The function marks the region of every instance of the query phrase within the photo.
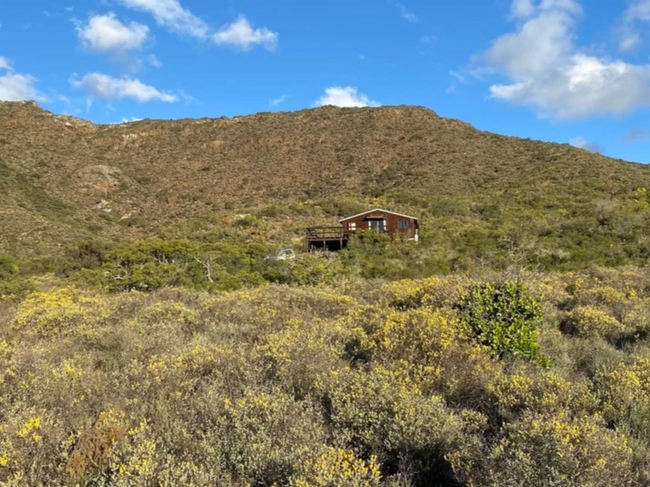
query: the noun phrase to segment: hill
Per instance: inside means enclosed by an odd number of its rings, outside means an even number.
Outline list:
[[[0,103],[0,185],[2,189],[2,246],[6,248],[56,241],[60,243],[73,240],[73,235],[91,232],[112,235],[124,232],[129,222],[149,230],[220,210],[253,207],[278,201],[297,201],[348,195],[363,197],[409,194],[411,198],[472,196],[482,192],[499,193],[503,202],[525,191],[527,200],[556,203],[585,196],[591,199],[616,197],[650,185],[650,167],[618,161],[569,146],[506,137],[479,131],[464,122],[442,118],[427,108],[405,106],[355,109],[327,107],[290,113],[265,113],[243,117],[169,121],[149,120],[119,125],[96,125],[79,119],[53,115],[33,103]]]
[[[478,268],[534,267],[541,270],[568,270],[596,266],[644,265],[650,256],[650,198],[645,188],[650,186],[650,167],[619,161],[572,147],[480,132],[466,123],[439,117],[430,109],[406,106],[353,109],[327,107],[290,113],[265,113],[243,117],[171,121],[149,120],[113,125],[97,125],[79,119],[54,115],[30,102],[0,104],[0,257],[25,276],[53,272],[104,286],[143,289],[182,284],[228,289],[263,281],[303,283],[319,280],[332,268],[312,260],[304,274],[270,271],[262,257],[280,246],[301,249],[305,226],[336,224],[337,219],[378,205],[421,217],[421,244],[417,248],[384,244],[384,249],[358,247],[338,261],[346,272],[369,278],[420,278]],[[218,279],[207,269],[206,261],[223,271]]]

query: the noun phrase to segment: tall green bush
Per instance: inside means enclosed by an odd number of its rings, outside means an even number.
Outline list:
[[[522,284],[518,282],[507,281],[499,283],[483,283],[471,287],[466,295],[461,298],[454,306],[458,312],[463,323],[467,328],[468,333],[475,337],[500,357],[511,355],[525,358],[543,365],[548,365],[548,359],[542,356],[537,342],[538,330],[539,325],[542,321],[543,315],[539,301],[527,293]]]

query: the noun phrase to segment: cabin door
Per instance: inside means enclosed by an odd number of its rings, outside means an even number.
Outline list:
[[[383,219],[370,219],[369,222],[369,229],[371,230],[375,230],[382,233],[386,231],[386,221]]]

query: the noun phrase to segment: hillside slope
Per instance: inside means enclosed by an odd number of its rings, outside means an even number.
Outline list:
[[[536,200],[536,204],[587,194],[590,199],[609,198],[650,185],[650,168],[597,155],[570,146],[518,139],[479,131],[464,122],[439,117],[429,109],[409,106],[351,109],[327,107],[290,113],[264,113],[245,117],[168,121],[150,120],[118,125],[96,125],[82,120],[51,114],[32,102],[22,103],[0,103],[0,247],[23,254],[37,244],[44,250],[77,239],[79,235],[141,233],[218,210],[257,206],[279,200],[292,201],[346,195],[367,196],[392,195],[468,197],[485,191],[505,201],[517,195]]]

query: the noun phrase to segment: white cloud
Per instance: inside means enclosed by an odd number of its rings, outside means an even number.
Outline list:
[[[103,15],[98,15],[91,18],[88,23],[77,28],[78,34],[80,38],[86,46],[95,51],[103,53],[112,52],[124,52],[136,49],[140,49],[149,36],[149,28],[145,25],[133,22],[128,25],[124,24],[117,19],[113,13]]]
[[[572,50],[572,37],[570,33],[573,23],[573,18],[565,11],[544,11],[537,16],[527,21],[517,32],[504,35],[495,40],[491,48],[486,54],[486,60],[491,67],[504,71],[510,76],[533,75],[544,72],[551,66],[557,65],[559,61]]]
[[[457,80],[462,83],[466,83],[468,81],[466,76],[463,74],[457,71],[452,70],[448,73],[452,76]]]
[[[47,101],[46,97],[43,95],[33,86],[36,80],[33,76],[14,73],[8,73],[0,76],[0,100],[5,101],[21,101],[26,100]]]
[[[604,154],[605,150],[604,147],[587,139],[581,136],[575,138],[570,141],[570,144],[578,148],[584,149],[588,151],[600,154]]]
[[[256,45],[260,45],[269,50],[275,50],[278,40],[278,34],[265,28],[253,29],[249,22],[244,16],[240,16],[235,22],[224,27],[213,36],[214,42],[220,45],[232,45],[241,49],[248,50]]]
[[[100,73],[89,73],[79,80],[74,78],[70,81],[74,87],[83,89],[92,96],[115,100],[130,99],[140,103],[155,101],[160,101],[169,103],[176,102],[180,99],[176,96],[167,92],[163,92],[152,86],[144,84],[140,80],[126,77],[120,78],[116,78]]]
[[[412,23],[416,23],[418,20],[417,16],[406,8],[406,6],[401,3],[397,3],[395,4],[398,9],[399,9],[401,14],[403,18]]]
[[[621,34],[621,38],[619,42],[619,49],[622,51],[631,51],[637,48],[642,43],[640,35],[636,32],[628,31]]]
[[[636,28],[637,23],[642,22],[650,22],[650,0],[635,0],[628,8],[623,15],[623,23],[620,29],[620,37],[619,48],[623,51],[629,51],[638,47],[642,42],[641,37]]]
[[[347,86],[349,87],[331,87],[326,89],[324,95],[316,101],[316,106],[324,106],[331,105],[341,107],[358,107],[377,106],[381,105],[377,102],[370,100],[367,95],[358,92],[357,88]]]
[[[203,20],[193,14],[182,6],[178,0],[119,0],[122,5],[133,9],[147,12],[153,16],[158,25],[168,28],[176,32],[198,38],[207,38],[209,34],[209,28]]]
[[[152,67],[159,68],[163,66],[162,62],[153,54],[147,56],[147,61]]]
[[[47,101],[47,98],[34,87],[36,80],[37,79],[30,75],[21,74],[14,72],[8,60],[4,57],[0,57],[0,87],[0,101],[25,101],[23,100]]]
[[[284,103],[289,97],[287,96],[289,95],[283,95],[270,101],[270,104],[273,106],[277,106]]]
[[[179,0],[118,0],[123,6],[152,14],[158,25],[165,27],[173,31],[200,39],[206,39],[211,38],[217,45],[232,45],[248,51],[255,45],[260,45],[269,50],[275,50],[278,40],[278,34],[266,28],[253,29],[245,17],[241,16],[233,23],[225,26],[215,33],[204,20],[196,16],[189,10],[183,7]]]
[[[511,11],[512,16],[517,18],[528,17],[534,13],[535,7],[532,0],[513,0]]]
[[[520,105],[533,105],[542,116],[564,119],[572,119],[609,114],[619,115],[643,106],[650,105],[650,65],[634,65],[621,60],[585,54],[575,46],[575,24],[583,9],[573,0],[545,0],[534,5],[526,20],[515,32],[504,35],[495,40],[492,47],[482,56],[487,66],[482,71],[490,70],[506,75],[509,81],[503,84],[491,85],[490,90],[493,97]]]

